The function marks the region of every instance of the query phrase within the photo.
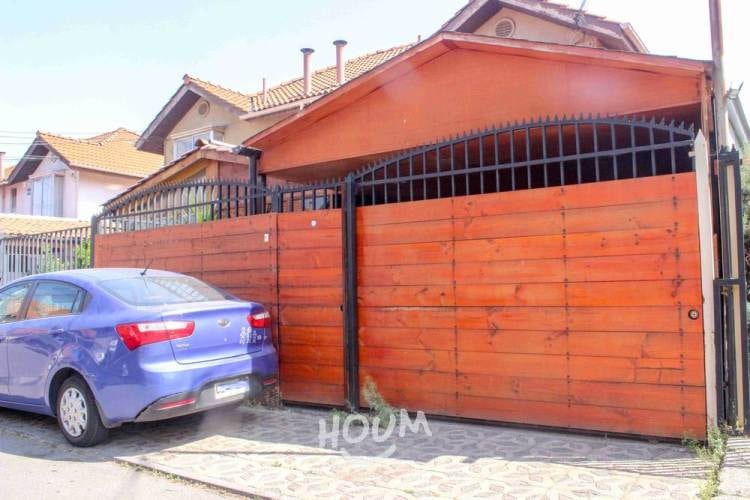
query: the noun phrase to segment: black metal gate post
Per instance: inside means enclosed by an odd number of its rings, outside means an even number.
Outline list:
[[[343,289],[344,348],[346,399],[348,409],[352,411],[359,409],[359,364],[358,341],[357,288],[356,191],[356,184],[353,173],[349,173],[343,185],[342,222]]]
[[[747,290],[745,267],[743,219],[740,170],[740,156],[737,150],[728,151],[724,150],[719,155],[717,177],[718,184],[716,192],[719,228],[721,264],[721,277],[716,280],[716,322],[721,351],[718,355],[717,361],[721,360],[721,390],[723,397],[723,408],[719,408],[719,413],[724,413],[725,422],[734,427],[743,427],[746,432],[750,431],[750,389],[749,385],[747,316],[746,312]]]

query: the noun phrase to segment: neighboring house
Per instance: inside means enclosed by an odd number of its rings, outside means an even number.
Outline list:
[[[471,0],[441,27],[441,31],[451,31],[551,43],[633,52],[648,53],[647,49],[630,24],[613,21],[581,10],[542,0]]]
[[[136,147],[141,151],[164,155],[165,165],[107,203],[112,203],[124,196],[160,183],[175,182],[201,178],[218,179],[247,179],[248,165],[247,157],[232,153],[231,148],[212,144],[196,149],[198,141],[238,144],[254,134],[295,113],[310,103],[337,88],[343,82],[354,79],[409,49],[413,44],[407,44],[361,56],[346,61],[340,76],[338,65],[308,72],[307,85],[305,76],[253,93],[243,93],[186,75],[181,86],[157,115],[136,143]],[[343,48],[347,42],[336,41],[337,60],[343,61]],[[303,67],[309,68],[310,52],[306,49]]]
[[[232,90],[187,75],[183,76],[183,83],[149,125],[135,144],[139,150],[163,155],[167,164],[195,148],[196,141],[200,139],[238,144],[248,137],[264,129],[338,87],[336,65],[311,72],[309,90],[305,88],[304,76],[258,92],[248,93]],[[354,58],[345,63],[344,80],[351,80],[407,50],[412,45],[404,45]]]
[[[223,167],[219,166],[216,149],[199,153],[195,152],[196,140],[215,141],[237,144],[282,120],[299,112],[316,100],[412,48],[416,44],[407,44],[350,59],[340,69],[345,41],[336,41],[337,65],[310,72],[305,78],[305,68],[309,68],[311,50],[303,48],[303,76],[252,94],[236,91],[187,75],[183,76],[183,83],[149,125],[135,145],[140,150],[163,155],[167,164],[152,176],[141,181],[127,190],[127,194],[161,183],[204,177],[246,177],[247,159],[220,147]],[[539,0],[472,0],[443,26],[442,30],[459,31],[501,37],[638,52],[647,52],[645,47],[629,24],[610,21],[598,16]],[[213,163],[207,161],[207,157],[215,158]]]
[[[76,139],[38,132],[34,141],[2,185],[2,206],[0,212],[43,216],[88,219],[100,209],[100,205],[138,180],[151,174],[163,164],[162,155],[137,150],[134,145],[139,135],[122,128],[86,139]]]

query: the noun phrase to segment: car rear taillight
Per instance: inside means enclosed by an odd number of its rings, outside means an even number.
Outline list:
[[[271,317],[268,311],[264,311],[255,313],[248,315],[248,322],[252,328],[269,328],[272,326],[271,321]]]
[[[116,330],[126,346],[129,350],[133,350],[141,346],[153,343],[158,342],[182,338],[191,336],[195,326],[193,321],[173,321],[166,321],[144,322],[117,325]]]

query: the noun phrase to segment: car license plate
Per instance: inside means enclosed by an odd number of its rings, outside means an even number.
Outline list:
[[[235,380],[233,381],[218,383],[214,386],[214,393],[215,399],[223,399],[239,395],[243,395],[249,391],[249,382],[246,380]]]

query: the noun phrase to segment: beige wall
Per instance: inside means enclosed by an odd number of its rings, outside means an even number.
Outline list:
[[[503,18],[510,18],[515,24],[515,30],[511,38],[535,41],[592,47],[601,47],[601,43],[595,37],[576,31],[564,26],[547,21],[507,8],[503,8],[475,31],[476,34],[492,36],[496,36],[495,29],[497,22]]]
[[[137,178],[104,173],[87,170],[77,170],[78,176],[78,184],[76,206],[76,214],[71,217],[86,220],[99,211],[102,204],[115,196],[137,181]]]
[[[199,115],[197,109],[202,100],[198,100],[177,124],[172,131],[169,138],[164,143],[164,151],[165,163],[169,163],[174,159],[173,152],[173,138],[183,136],[189,133],[196,133],[212,128],[217,129],[224,134],[223,141],[232,144],[240,144],[246,139],[277,122],[287,115],[279,114],[257,118],[248,122],[240,120],[236,113],[216,102],[211,102],[208,114],[204,116]]]

